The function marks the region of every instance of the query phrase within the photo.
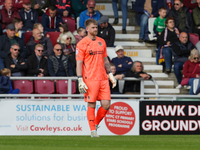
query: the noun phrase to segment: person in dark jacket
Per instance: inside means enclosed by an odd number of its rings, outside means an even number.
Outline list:
[[[167,17],[166,22],[165,20],[166,27],[164,31],[163,30],[159,38],[159,45],[163,47],[160,53],[162,53],[164,55],[164,61],[166,69],[165,68],[165,73],[169,74],[171,72],[172,62],[172,57],[171,46],[177,41],[178,41],[179,34],[179,30],[173,25],[175,25],[174,22],[174,18],[170,16],[171,17]],[[159,64],[161,64],[163,61],[163,59],[160,58],[159,60]]]
[[[62,54],[62,46],[60,44],[56,44],[54,47],[53,52],[54,50],[54,54],[53,54],[49,56],[47,61],[48,63],[48,71],[51,77],[52,76],[71,76],[75,75],[73,73],[73,69],[70,62],[68,58],[68,56]]]
[[[136,13],[137,11],[137,24],[140,25],[140,31],[139,38],[138,42],[143,42],[145,38],[145,30],[147,30],[148,24],[148,19],[154,17],[158,17],[158,12],[160,7],[163,7],[163,1],[161,0],[150,0],[152,1],[146,0],[136,0],[135,5],[134,3],[133,9]]]
[[[42,15],[45,11],[50,5],[50,0],[31,0],[31,7],[37,11],[39,16],[43,16]]]
[[[26,63],[24,58],[19,55],[20,49],[19,44],[16,43],[12,45],[10,49],[10,52],[12,53],[8,54],[8,55],[5,59],[4,64],[5,62],[5,67],[11,70],[11,75],[14,76],[25,76],[26,70],[27,72],[28,67],[27,63]]]
[[[120,45],[119,45],[115,47],[115,51],[117,55],[118,56],[112,59],[112,63],[116,66],[116,74],[122,74],[126,75],[126,72],[131,69],[133,62],[131,58],[126,56],[124,56],[124,48]]]
[[[24,0],[23,3],[23,7],[19,13],[21,18],[23,21],[23,26],[22,30],[25,31],[32,31],[33,27],[33,26],[35,23],[39,23],[38,15],[37,11],[36,11],[33,9],[31,9],[31,0]]]
[[[34,29],[33,32],[33,38],[31,38],[29,42],[28,42],[26,46],[27,50],[27,56],[29,56],[34,53],[36,52],[34,52],[35,50],[35,46],[38,44],[42,44],[44,47],[44,51],[43,56],[47,56],[46,57],[52,54],[53,50],[53,46],[49,38],[47,37],[42,36],[40,30],[38,29]]]
[[[72,0],[71,3],[71,8],[73,12],[73,13],[75,16],[75,18],[79,17],[80,13],[88,8],[86,6],[88,0]]]
[[[10,80],[11,72],[11,70],[7,68],[5,68],[0,71],[1,72],[0,81],[0,93],[3,94],[19,94],[20,90],[18,89],[13,89],[12,84]]]
[[[67,17],[69,14],[71,10],[71,0],[53,0],[55,1],[54,4],[57,8],[59,13],[59,15]]]
[[[143,71],[143,67],[144,69],[142,62],[139,61],[135,61],[132,66],[132,68],[128,71],[127,72],[125,77],[143,78],[144,80],[148,80],[152,78],[151,75],[144,72]],[[123,92],[123,93],[128,94],[135,94],[140,92],[140,81],[125,81]]]
[[[106,43],[107,47],[112,47],[114,46],[115,36],[115,30],[112,26],[112,25],[107,22],[109,22],[109,18],[106,16],[102,16],[98,21],[99,26],[98,28],[98,32],[97,36],[98,36],[104,39]]]
[[[28,57],[27,61],[28,67],[28,74],[26,75],[31,76],[35,76],[40,77],[47,76],[48,74],[47,60],[43,55],[44,50],[43,45],[39,44],[38,43],[35,47],[35,53]]]
[[[168,16],[171,16],[175,18],[175,27],[177,27],[181,33],[182,32],[193,33],[194,25],[191,13],[190,13],[188,8],[184,6],[183,1],[184,0],[175,0],[174,3],[174,8],[169,12]]]
[[[60,23],[64,23],[63,22],[62,16],[58,14],[57,7],[55,6],[50,6],[42,16],[42,19],[41,24],[43,25],[44,29],[44,31],[49,32],[55,31],[59,31],[59,27]]]
[[[20,55],[25,58],[26,54],[26,51],[24,47],[24,43],[23,40],[16,36],[15,35],[15,28],[14,24],[10,24],[7,26],[7,30],[5,35],[0,36],[0,69],[3,69],[4,67],[4,60],[10,52],[11,45],[15,43],[18,43],[20,47]]]
[[[174,73],[177,79],[179,85],[175,88],[179,89],[182,88],[181,83],[182,79],[182,75],[181,71],[183,68],[184,63],[187,61],[190,54],[190,51],[196,47],[188,40],[188,34],[185,32],[181,32],[180,36],[179,37],[179,41],[176,42],[172,47],[172,51],[174,58]]]
[[[6,26],[11,23],[12,23],[13,18],[18,18],[22,19],[21,18],[19,14],[18,10],[17,10],[13,8],[13,4],[12,0],[5,0],[4,6],[2,10],[0,11],[1,17],[2,29],[6,29]]]
[[[194,26],[195,24],[194,28],[194,32],[198,34],[200,38],[200,14],[199,16],[200,12],[200,0],[197,0],[198,6],[197,7],[193,9],[192,14],[194,22]]]

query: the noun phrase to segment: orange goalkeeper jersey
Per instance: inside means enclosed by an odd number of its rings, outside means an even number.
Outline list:
[[[85,81],[88,80],[108,80],[104,62],[104,57],[107,57],[106,43],[105,42],[102,38],[96,36],[96,40],[92,40],[87,37],[83,38],[77,45],[76,54],[76,60],[82,60],[83,62],[82,70],[83,78]]]

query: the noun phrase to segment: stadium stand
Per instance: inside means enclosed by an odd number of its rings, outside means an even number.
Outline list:
[[[70,18],[72,17],[63,17],[62,16],[63,22],[67,23],[69,30],[70,31],[73,33],[76,29],[75,20],[75,19]]]
[[[60,33],[61,32],[47,32],[46,35],[48,34],[50,36],[50,40],[51,40],[53,47],[56,43],[57,45],[57,38],[59,37]]]
[[[35,82],[35,93],[42,94],[53,94],[55,91],[54,85],[54,81],[48,80],[35,80],[34,84]]]
[[[28,32],[25,32],[25,36],[24,34],[25,38],[25,45],[28,43],[32,35],[32,31]]]
[[[56,93],[59,94],[68,94],[68,81],[66,80],[59,80],[57,81],[56,82]],[[74,81],[72,81],[71,90],[72,88],[72,94],[75,94],[76,92],[76,82]]]
[[[27,80],[13,80],[13,87],[14,89],[18,88],[20,90],[19,94],[32,94],[33,92],[33,81]]]

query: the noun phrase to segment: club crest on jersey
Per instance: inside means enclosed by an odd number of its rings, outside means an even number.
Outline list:
[[[100,42],[98,42],[101,47],[102,45],[102,43]]]

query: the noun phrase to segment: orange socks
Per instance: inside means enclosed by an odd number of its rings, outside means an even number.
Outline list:
[[[95,119],[95,108],[88,107],[87,112],[87,116],[90,128],[91,131],[96,130],[95,127],[95,121],[94,123]]]
[[[97,115],[95,119],[95,124],[99,125],[99,124],[101,121],[105,116],[108,110],[106,110],[102,107],[101,106],[98,110]]]

